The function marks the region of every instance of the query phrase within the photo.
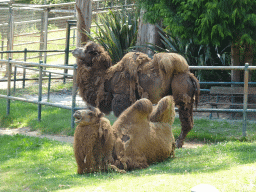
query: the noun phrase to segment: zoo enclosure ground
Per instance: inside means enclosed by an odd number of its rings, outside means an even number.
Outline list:
[[[201,142],[184,142],[190,145],[195,146],[200,145],[206,143],[210,143],[206,137],[206,141],[203,139],[198,137],[201,133],[209,131],[209,134],[215,137],[215,135],[222,135],[223,131],[226,133],[224,134],[229,133],[228,137],[235,133],[233,132],[229,132],[230,127],[226,128],[226,127],[221,128],[222,126],[226,126],[225,123],[227,121],[232,125],[237,125],[237,121],[232,120],[231,114],[227,114],[223,113],[220,114],[220,119],[214,119],[214,121],[209,121],[209,113],[200,113],[198,112],[194,114],[194,119],[199,119],[206,120],[213,123],[217,121],[222,123],[220,125],[214,125],[210,127],[211,131],[210,132],[208,127],[209,123],[204,125],[200,125],[196,122],[195,126],[199,127],[200,134],[198,132],[198,128],[194,127],[194,133],[189,140],[191,141],[196,135]],[[50,89],[53,90],[50,95],[50,102],[58,104],[71,105],[71,92],[69,88],[65,89],[61,88],[62,89]],[[30,89],[23,91],[22,86],[22,82],[17,82],[16,86],[20,91],[20,95],[23,97],[35,100],[39,99],[37,95],[38,92],[36,88],[37,86],[38,85],[37,81],[31,81],[26,83],[26,88],[34,86],[35,88],[31,93]],[[5,133],[11,133],[9,134],[18,133],[24,133],[29,134],[33,136],[39,136],[41,137],[45,135],[45,131],[43,135],[37,129],[37,132],[29,131],[28,126],[22,126],[24,127],[17,130],[10,130],[2,129],[1,131]],[[46,136],[57,140],[60,139],[69,140],[69,136],[66,137],[62,135],[48,135]],[[205,108],[211,107],[204,104],[205,101],[204,98],[205,95],[201,95],[199,106]],[[77,94],[77,102],[78,106],[85,106],[85,104]],[[2,66],[4,67],[0,68],[0,79],[5,79],[3,71],[5,71],[5,65]],[[54,85],[62,84],[62,80],[54,80],[51,85],[54,87]],[[7,83],[0,83],[0,90],[5,90]],[[43,101],[47,101],[47,94],[43,94]],[[16,78],[21,78],[23,73],[18,73]],[[47,81],[45,81],[43,87],[47,87]],[[239,117],[237,113],[236,118],[241,120],[242,116]],[[31,73],[27,76],[36,75],[33,73]],[[179,121],[175,124],[179,125]],[[215,129],[218,127],[219,131]],[[242,131],[238,128],[240,133]],[[179,126],[176,130],[180,129]],[[222,131],[221,129],[226,129]],[[216,117],[216,114],[213,115]],[[31,130],[35,130],[34,128]]]

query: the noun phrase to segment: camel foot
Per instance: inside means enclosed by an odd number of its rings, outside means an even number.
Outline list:
[[[109,168],[111,169],[115,171],[115,172],[122,173],[126,173],[126,171],[124,170],[122,170],[118,168],[114,165],[111,165],[110,163]]]
[[[182,147],[184,143],[185,142],[179,139],[177,139],[176,144],[176,148],[182,148]]]

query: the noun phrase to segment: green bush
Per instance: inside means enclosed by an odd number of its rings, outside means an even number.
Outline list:
[[[98,23],[96,23],[98,31],[91,29],[91,35],[87,33],[91,40],[96,42],[103,46],[109,53],[113,63],[115,63],[122,59],[123,55],[127,53],[129,48],[135,45],[137,37],[138,15],[138,11],[135,10],[131,11],[121,10],[123,11],[115,11],[117,12],[109,11],[109,13],[100,15],[99,18],[100,18]]]

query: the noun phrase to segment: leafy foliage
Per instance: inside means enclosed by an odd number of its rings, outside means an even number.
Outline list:
[[[182,39],[173,35],[171,31],[165,30],[158,25],[160,37],[161,35],[161,40],[165,48],[158,47],[161,51],[166,52],[176,52],[184,56],[190,65],[194,66],[199,65],[213,66],[216,65],[223,65],[225,66],[231,64],[228,62],[230,53],[227,53],[227,49],[229,46],[223,47],[225,48],[215,46],[207,45],[199,45],[193,41],[193,39],[186,40],[182,40]],[[216,81],[217,78],[220,81],[230,81],[230,72],[226,71],[227,70],[222,71],[218,71],[214,70],[215,71],[196,71],[196,74],[200,81]]]
[[[127,51],[129,47],[135,45],[137,36],[137,30],[138,20],[137,22],[138,15],[138,11],[132,10],[134,11],[127,11],[123,10],[118,12],[109,11],[109,13],[105,14],[99,16],[101,22],[96,23],[98,31],[91,29],[92,34],[87,34],[91,40],[95,41],[103,46],[109,53],[112,59],[113,63],[115,63],[122,59],[122,58]]]
[[[254,32],[256,28],[256,0],[222,0],[218,1],[206,0],[186,0],[182,1],[178,0],[138,0],[147,11],[145,18],[154,24],[158,20],[163,20],[163,24],[170,30],[172,30],[173,34],[183,39],[188,39],[192,38],[196,43],[200,43],[217,45],[221,45],[222,41],[233,41],[241,43],[245,43],[254,44],[256,39]]]

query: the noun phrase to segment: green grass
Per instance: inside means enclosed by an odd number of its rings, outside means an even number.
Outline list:
[[[50,92],[53,93],[53,92],[68,91],[72,92],[73,82],[67,79],[65,84],[62,83],[62,80],[56,80],[60,83],[53,83],[53,80],[52,80],[50,88]],[[13,88],[10,95],[18,97],[25,95],[37,95],[38,93],[38,84],[34,85],[30,85],[25,87],[25,89],[21,88],[16,88],[15,94],[13,91]],[[48,80],[43,80],[42,87],[42,94],[47,94],[48,92]],[[7,94],[7,90],[0,89],[0,94],[4,94],[5,95]],[[28,82],[32,83],[35,82],[35,83],[39,81],[37,80],[32,80]]]
[[[57,142],[46,139],[42,139],[18,135],[14,136],[0,136],[0,191],[189,191],[194,186],[203,183],[211,184],[221,191],[256,191],[256,143],[244,142],[224,142],[213,145],[206,145],[202,147],[194,149],[176,149],[176,158],[168,159],[164,162],[153,165],[146,169],[132,171],[125,174],[111,173],[98,173],[82,175],[82,176],[76,174],[76,165],[71,144]]]
[[[73,135],[74,131],[71,127],[71,111],[47,106],[42,106],[42,117],[41,122],[38,122],[37,117],[38,113],[36,104],[31,104],[18,101],[11,101],[11,111],[9,116],[6,115],[6,99],[0,99],[0,127],[14,128],[25,127],[29,127],[33,130],[39,130],[43,133],[56,134],[64,134]],[[195,141],[201,141],[207,143],[215,143],[223,141],[234,141],[238,140],[243,141],[256,141],[256,122],[247,122],[247,136],[245,139],[242,135],[242,121],[237,121],[229,122],[226,120],[219,121],[215,120],[203,119],[195,119],[194,127],[189,133],[186,138],[186,140]],[[173,127],[173,132],[175,139],[179,136],[181,129],[180,122],[178,118],[176,118]],[[116,119],[111,113],[109,116],[106,116],[110,121],[112,125]]]
[[[73,134],[74,130],[71,129],[71,111],[63,109],[47,106],[42,106],[42,117],[39,123],[38,118],[37,105],[18,101],[11,101],[11,108],[10,106],[11,111],[9,116],[6,115],[6,99],[0,99],[0,127],[14,128],[25,127],[29,127],[33,130],[38,130],[43,133],[58,134]]]

